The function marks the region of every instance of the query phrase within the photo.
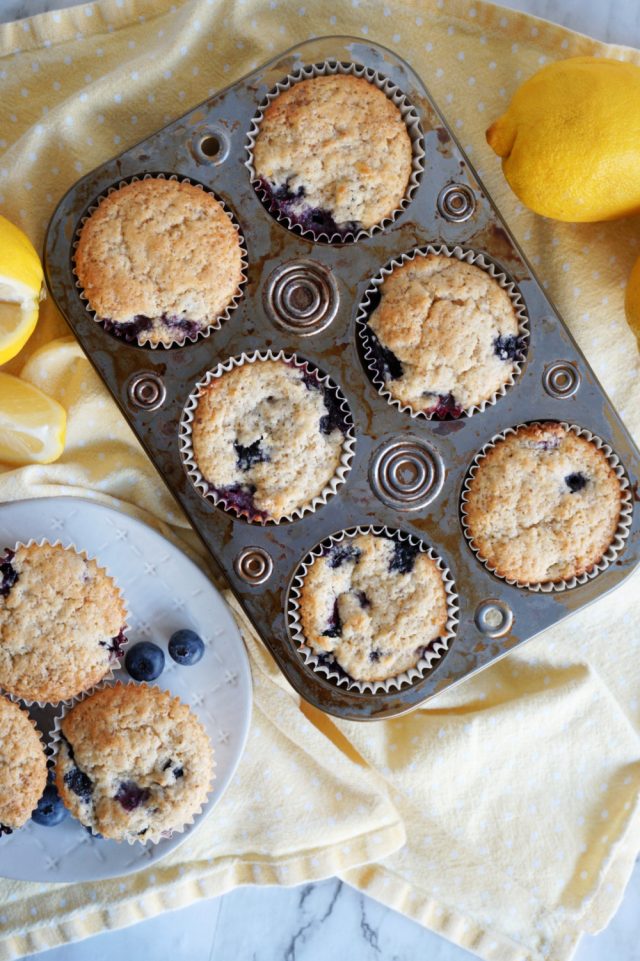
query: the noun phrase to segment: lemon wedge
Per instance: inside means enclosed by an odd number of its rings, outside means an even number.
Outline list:
[[[0,372],[0,461],[15,464],[35,463],[40,464],[52,463],[63,453],[66,433],[66,411],[59,403],[31,384],[17,377]]]
[[[33,332],[37,322],[43,282],[43,271],[38,255],[25,233],[0,214],[0,364],[4,364],[17,355]]]

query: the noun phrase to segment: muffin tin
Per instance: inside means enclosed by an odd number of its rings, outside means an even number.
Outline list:
[[[623,547],[604,571],[571,589],[533,593],[494,577],[474,555],[463,535],[459,505],[465,477],[477,453],[501,431],[526,421],[554,419],[588,429],[616,451],[636,501],[640,454],[418,76],[391,50],[353,38],[327,37],[291,49],[81,179],[64,197],[50,221],[45,244],[46,279],[55,301],[161,475],[174,494],[288,680],[302,697],[324,711],[347,719],[366,720],[399,715],[492,663],[520,644],[619,585],[640,562],[640,513],[635,509]],[[310,66],[330,62],[363,64],[398,86],[418,112],[424,137],[424,169],[410,203],[391,225],[352,244],[315,243],[276,222],[259,200],[246,165],[249,132],[267,94],[280,82]],[[218,330],[186,346],[152,350],[120,341],[93,321],[79,295],[72,267],[73,240],[82,218],[100,195],[123,180],[147,173],[176,174],[213,189],[237,218],[246,242],[249,270],[243,298]],[[219,508],[198,491],[187,474],[180,452],[179,425],[188,397],[208,370],[236,355],[258,350],[290,353],[311,362],[338,384],[347,398],[355,425],[355,455],[345,482],[326,503],[294,520],[277,524],[251,524]],[[472,416],[440,421],[414,418],[389,403],[368,378],[356,328],[356,315],[365,292],[384,264],[428,243],[477,252],[516,285],[527,311],[530,339],[521,371],[504,396]],[[293,640],[287,614],[292,582],[303,559],[319,542],[343,530],[372,524],[406,530],[435,550],[452,573],[458,597],[459,622],[448,651],[423,678],[400,689],[375,693],[346,690],[306,665]]]

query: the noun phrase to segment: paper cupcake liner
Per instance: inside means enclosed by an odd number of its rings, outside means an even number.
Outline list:
[[[38,726],[36,722],[27,709],[26,703],[9,696],[6,692],[2,691],[0,696],[13,703],[19,708],[29,721],[37,735],[41,744],[45,760],[46,774],[45,787],[48,782],[50,759],[50,746],[43,732]],[[30,817],[25,822],[16,828],[12,828],[8,831],[0,831],[0,844],[1,846],[3,836],[9,836],[21,830],[22,827],[29,823]]]
[[[302,561],[293,577],[287,601],[287,617],[289,633],[298,653],[308,667],[334,684],[347,690],[374,694],[398,691],[414,684],[425,676],[445,655],[456,632],[459,608],[455,584],[449,569],[437,553],[417,537],[402,530],[381,526],[369,525],[346,529],[326,538],[315,546]],[[446,594],[447,618],[444,634],[429,643],[424,654],[414,667],[393,677],[375,681],[363,681],[352,678],[336,663],[322,663],[323,655],[319,655],[308,645],[303,631],[300,613],[301,590],[309,568],[334,545],[348,538],[370,533],[389,537],[394,540],[405,540],[434,560],[442,576]]]
[[[197,382],[184,407],[179,429],[180,451],[186,471],[195,488],[205,497],[224,510],[253,523],[276,525],[295,520],[325,504],[345,482],[354,456],[355,438],[353,431],[353,420],[347,400],[339,386],[314,365],[282,350],[276,352],[269,350],[242,354],[231,358],[208,371],[202,380]],[[312,498],[309,502],[278,518],[260,518],[227,502],[224,497],[217,494],[199,470],[192,444],[192,426],[199,399],[211,382],[239,366],[265,360],[280,360],[316,375],[318,383],[332,392],[340,402],[347,428],[343,441],[340,463],[332,479],[319,494]]]
[[[90,693],[95,690],[100,683],[114,678],[114,670],[124,659],[124,655],[129,642],[127,634],[129,628],[128,621],[128,612],[125,599],[117,581],[105,566],[99,564],[97,558],[91,555],[85,550],[81,550],[72,542],[64,542],[59,539],[51,541],[46,538],[36,540],[32,538],[26,542],[17,541],[13,548],[4,548],[15,552],[22,547],[30,547],[34,545],[40,547],[47,546],[54,547],[58,546],[72,550],[86,559],[95,561],[99,569],[105,573],[116,586],[125,605],[125,618],[121,630],[125,638],[124,642],[120,645],[121,655],[118,659],[111,656],[111,665],[107,674],[96,684],[89,687],[85,693]],[[24,705],[29,708],[35,706],[41,709],[47,708],[56,710],[72,702],[74,698],[67,698],[60,701],[49,702],[27,699],[11,693],[0,684],[0,692],[16,703]]]
[[[368,324],[379,289],[387,277],[404,264],[419,257],[434,254],[452,257],[483,269],[506,291],[512,303],[518,322],[518,338],[520,347],[516,356],[511,376],[492,396],[479,403],[461,409],[459,416],[471,416],[484,410],[498,401],[516,381],[520,375],[527,355],[530,336],[528,315],[519,289],[506,273],[500,269],[483,254],[457,245],[452,247],[442,244],[428,244],[394,258],[384,265],[365,290],[356,314],[356,328],[362,347],[367,374],[381,396],[402,412],[408,412],[412,418],[441,419],[434,411],[430,412],[414,408],[409,404],[393,396],[375,367],[374,334]]]
[[[129,845],[142,844],[154,844],[183,832],[194,824],[197,817],[201,815],[210,798],[215,780],[215,771],[216,765],[215,752],[212,744],[212,761],[213,773],[207,794],[199,808],[192,813],[188,819],[180,826],[167,831],[149,833],[143,837],[127,837],[120,840],[103,837],[90,826],[83,824],[69,808],[69,814],[90,831],[92,836],[101,840],[115,840],[117,844],[126,841]],[[65,704],[62,711],[55,719],[53,728],[49,734],[49,740],[52,764],[55,768],[61,742],[64,737],[62,726],[63,721],[66,716],[77,704],[107,687],[143,686],[132,681],[126,682],[118,680],[113,684],[113,679],[106,679],[89,691],[84,692]],[[173,700],[181,700],[176,696],[167,691],[171,696]],[[192,708],[188,709],[197,717]]]
[[[209,336],[213,331],[218,330],[236,308],[243,296],[244,288],[247,281],[248,257],[245,240],[239,225],[233,213],[221,198],[212,190],[203,184],[184,176],[160,172],[135,175],[121,179],[97,196],[81,219],[75,230],[72,246],[72,269],[78,294],[88,315],[109,333],[121,341],[154,350],[160,347],[167,349],[183,347]],[[214,196],[237,231],[241,252],[241,278],[236,292],[223,312],[207,326],[190,335],[185,335],[184,339],[174,341],[170,344],[159,343],[155,344],[146,340],[140,341],[136,332],[128,332],[116,333],[112,328],[112,322],[108,319],[100,318],[90,305],[89,300],[78,277],[75,262],[75,251],[78,245],[82,228],[104,199],[123,187],[135,182],[149,179],[165,179],[190,184]]]
[[[633,503],[630,484],[624,468],[618,456],[602,438],[585,428],[565,422],[545,420],[522,423],[494,435],[475,456],[464,480],[460,503],[460,516],[464,536],[470,548],[480,563],[495,576],[510,585],[533,592],[551,593],[564,591],[586,583],[608,568],[622,552],[632,524]],[[555,581],[535,582],[523,582],[500,574],[481,553],[475,544],[468,524],[466,507],[471,483],[482,461],[496,444],[525,426],[541,425],[546,423],[558,423],[564,428],[589,441],[606,456],[608,462],[619,481],[621,496],[619,521],[611,543],[600,559],[587,571],[581,574]]]
[[[302,66],[277,83],[264,99],[252,121],[248,134],[246,150],[248,157],[245,163],[250,175],[251,182],[262,203],[273,217],[291,231],[316,242],[335,244],[351,243],[372,236],[390,226],[409,205],[418,186],[424,167],[424,140],[418,113],[402,91],[390,80],[372,69],[356,63],[343,63],[333,60],[318,64]],[[348,75],[366,79],[384,93],[399,110],[406,125],[412,146],[412,169],[404,196],[398,207],[371,228],[360,228],[355,231],[328,233],[303,227],[279,212],[263,188],[255,170],[253,154],[255,143],[266,108],[281,94],[299,82],[317,77],[337,74]]]

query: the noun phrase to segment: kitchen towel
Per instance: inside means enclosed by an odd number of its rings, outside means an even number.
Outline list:
[[[403,718],[366,725],[334,721],[299,703],[256,638],[245,628],[255,684],[254,722],[239,773],[211,819],[167,860],[140,874],[103,883],[61,886],[0,881],[0,960],[133,922],[246,882],[292,884],[335,873],[490,961],[565,961],[583,931],[595,931],[607,922],[619,902],[640,844],[640,685],[640,581],[635,579],[468,682]],[[503,109],[519,84],[545,62],[573,55],[607,55],[640,63],[638,51],[602,44],[539,20],[474,0],[376,3],[268,0],[101,0],[87,5],[0,27],[0,209],[41,247],[46,224],[60,196],[78,177],[287,47],[316,35],[348,33],[386,44],[405,57],[424,79],[632,432],[640,439],[638,356],[622,310],[625,279],[639,249],[640,219],[582,226],[553,223],[523,209],[504,182],[497,159],[485,144],[484,129]],[[9,367],[57,398],[69,411],[69,431],[65,455],[54,465],[6,469],[0,476],[0,500],[76,493],[136,514],[195,552],[199,549],[182,516],[49,300],[44,303],[37,333]]]

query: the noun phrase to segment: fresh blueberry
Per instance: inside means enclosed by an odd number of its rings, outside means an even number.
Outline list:
[[[55,826],[65,819],[69,813],[61,799],[54,784],[48,784],[45,788],[44,792],[32,814],[32,820],[36,823],[43,826]]]
[[[353,545],[347,543],[333,545],[326,555],[327,559],[327,564],[332,570],[341,567],[344,562],[357,562],[361,555],[361,550]]]
[[[125,667],[131,677],[138,681],[153,681],[162,673],[165,663],[165,657],[163,651],[154,642],[144,641],[136,644],[127,651],[125,658]]]
[[[327,630],[322,631],[322,636],[333,638],[338,637],[342,635],[342,624],[339,610],[338,601],[337,598],[334,602],[333,610],[329,619]]]
[[[413,545],[407,541],[393,541],[394,553],[389,564],[389,571],[405,574],[410,573],[413,569],[419,549],[418,545]]]
[[[3,834],[8,835],[9,835],[13,833],[13,829],[8,826],[1,823],[0,824],[0,838]]]
[[[568,475],[564,478],[565,482],[571,493],[577,492],[583,489],[587,485],[588,479],[580,472],[575,472]]]
[[[182,629],[173,633],[169,641],[168,649],[171,657],[179,664],[188,666],[193,665],[200,661],[203,656],[205,647],[204,643],[198,634],[192,630],[188,629]]]
[[[75,767],[64,775],[64,781],[71,791],[77,795],[81,800],[88,801],[93,793],[93,783],[86,773]]]
[[[259,438],[251,444],[247,446],[241,445],[238,441],[234,441],[234,446],[237,456],[237,466],[241,471],[245,472],[251,469],[255,464],[268,461],[269,459],[268,455],[261,445],[262,438]]]
[[[521,350],[521,345],[519,337],[514,335],[505,335],[507,336],[498,335],[494,340],[494,352],[501,360],[515,360]]]
[[[144,803],[150,798],[150,791],[146,788],[142,788],[133,781],[127,781],[121,783],[115,796],[115,800],[117,800],[125,810],[130,812],[137,808],[140,804]]]

